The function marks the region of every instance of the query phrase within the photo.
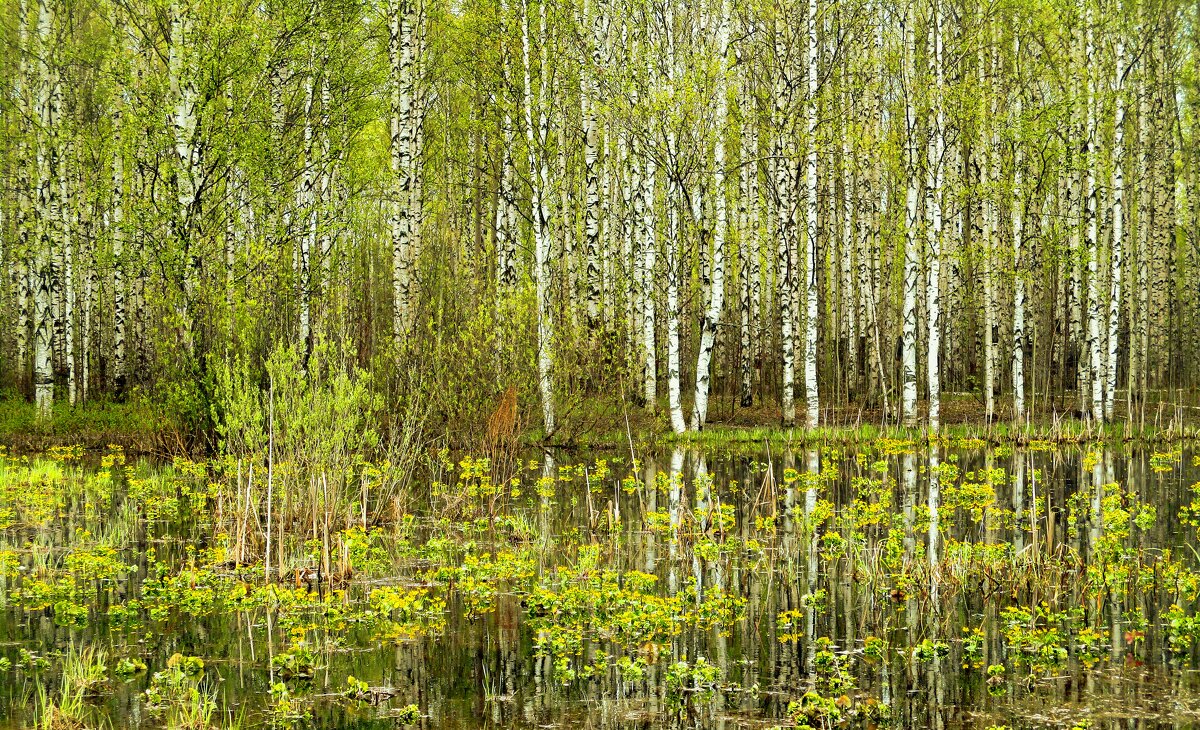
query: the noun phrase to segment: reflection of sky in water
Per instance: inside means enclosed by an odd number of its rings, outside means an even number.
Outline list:
[[[606,453],[610,474],[602,480],[558,481],[553,497],[538,494],[532,484],[570,464],[594,463],[592,455],[557,454],[554,463],[534,453],[520,468],[524,489],[508,513],[537,536],[525,544],[543,571],[576,563],[580,542],[600,545],[603,568],[653,573],[662,592],[722,590],[745,599],[744,617],[724,636],[712,630],[683,629],[637,682],[623,682],[612,676],[561,686],[547,657],[538,657],[520,596],[500,589],[492,612],[471,620],[452,599],[446,635],[382,647],[353,627],[308,685],[297,685],[293,693],[311,698],[309,728],[393,728],[389,713],[413,702],[424,710],[423,727],[478,728],[768,727],[785,717],[788,703],[814,687],[859,709],[878,701],[889,703],[899,727],[1046,727],[1091,719],[1094,727],[1185,727],[1200,710],[1195,674],[1175,666],[1161,624],[1171,603],[1188,601],[1167,584],[1161,557],[1196,565],[1196,530],[1177,519],[1200,475],[1189,451],[1165,462],[1139,450],[1085,461],[1080,451],[942,450],[935,454],[715,452],[672,452],[643,457],[640,478],[657,489],[621,489],[629,458]],[[258,725],[270,697],[269,656],[287,644],[286,631],[258,610],[125,634],[108,628],[102,614],[84,628],[57,627],[48,613],[9,608],[0,627],[1,653],[16,661],[18,646],[44,654],[83,642],[145,649],[151,672],[114,685],[96,701],[116,727],[153,726],[140,692],[172,652],[200,655],[223,681],[213,684],[220,705]],[[183,558],[180,542],[149,538],[133,521],[119,528],[121,484],[114,503],[90,511],[79,496],[69,499],[60,516],[36,535],[9,529],[10,547],[31,538],[60,545],[81,529],[120,536],[128,547],[122,559],[139,566],[130,582],[145,578],[145,550],[151,544],[167,563]],[[1031,673],[1012,645],[1018,621],[1006,607],[1037,611],[1072,620],[1065,658]],[[721,692],[680,714],[668,695],[665,670],[672,661],[702,656],[722,669]],[[29,676],[15,669],[0,676],[0,727],[17,727],[33,718]],[[336,701],[348,674],[395,693],[378,705],[347,706]],[[1115,585],[1099,596],[1083,594],[1082,585],[1146,567],[1143,585],[1123,596]],[[473,535],[479,553],[522,547],[497,529]],[[845,670],[845,687],[829,689],[821,636]],[[171,529],[200,548],[212,544],[203,526],[178,525]],[[1052,624],[1033,616],[1024,637],[1042,641]],[[1005,681],[988,683],[986,666],[1006,664]],[[883,658],[868,658],[868,638],[887,644]],[[595,640],[585,650],[592,659],[614,648]],[[396,572],[411,579],[420,568],[406,561]],[[122,600],[132,587],[123,581],[112,595]],[[1096,637],[1087,656],[1077,637]],[[988,568],[964,569],[965,554]],[[981,632],[964,642],[964,629]]]

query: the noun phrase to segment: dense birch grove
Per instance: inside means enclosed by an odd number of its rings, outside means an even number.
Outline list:
[[[0,130],[0,374],[7,397],[29,399],[42,414],[89,401],[146,398],[197,430],[219,419],[222,388],[262,380],[266,355],[289,344],[314,374],[313,359],[361,369],[383,395],[449,429],[482,428],[504,393],[515,393],[523,426],[569,439],[599,414],[649,414],[679,433],[717,420],[807,426],[886,422],[934,428],[954,418],[1155,420],[1200,406],[1200,3],[1193,0],[700,0],[461,0],[265,0],[3,0]]]

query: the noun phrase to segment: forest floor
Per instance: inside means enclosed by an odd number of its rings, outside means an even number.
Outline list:
[[[1037,403],[1026,424],[1013,423],[1010,404],[997,399],[997,414],[988,420],[984,404],[977,394],[944,394],[941,399],[941,433],[947,437],[979,439],[992,443],[1027,443],[1041,440],[1055,443],[1104,442],[1165,443],[1200,439],[1200,407],[1164,401],[1133,409],[1132,416],[1124,403],[1117,404],[1114,418],[1102,427],[1081,416],[1072,397]],[[768,441],[792,445],[823,443],[852,445],[881,438],[918,439],[928,438],[927,427],[904,428],[880,404],[831,406],[822,409],[822,428],[782,427],[782,414],[777,404],[758,404],[745,409],[734,400],[718,397],[713,398],[704,431],[673,434],[665,418],[636,424],[631,433],[663,442],[685,442],[718,445]],[[614,428],[611,440],[627,443],[629,435]],[[805,404],[797,402],[797,421],[802,424]],[[920,421],[926,420],[928,403],[920,402]]]
[[[641,408],[597,400],[565,422],[563,428],[547,441],[540,431],[526,430],[512,446],[546,445],[569,448],[628,449],[631,441],[637,444],[684,443],[717,447],[767,442],[792,447],[819,444],[853,445],[885,438],[919,440],[929,438],[926,427],[906,428],[887,418],[882,405],[829,406],[822,410],[822,428],[783,427],[780,408],[774,404],[756,404],[746,409],[730,398],[713,397],[706,428],[700,432],[673,434],[665,407],[652,415]],[[126,402],[98,401],[75,407],[56,402],[50,421],[39,424],[33,403],[12,396],[0,398],[0,445],[15,453],[36,453],[55,446],[76,445],[95,450],[117,445],[132,453],[165,456],[202,454],[217,447],[212,434],[189,434],[180,429],[173,418],[144,398]],[[997,400],[998,417],[988,420],[978,394],[945,394],[941,409],[942,435],[951,438],[1018,444],[1040,441],[1056,443],[1103,442],[1167,443],[1200,440],[1200,407],[1163,402],[1136,409],[1131,419],[1123,402],[1111,422],[1099,428],[1062,403],[1074,403],[1071,398],[1038,404],[1027,425],[1014,424],[1009,415],[1010,405]],[[432,434],[428,438],[465,450],[479,447],[470,440],[477,437],[472,429],[457,429],[460,435]],[[803,403],[797,402],[797,419],[804,420]],[[921,421],[925,420],[927,403],[921,402]]]

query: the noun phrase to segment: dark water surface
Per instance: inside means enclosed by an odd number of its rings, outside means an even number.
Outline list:
[[[58,688],[64,657],[82,646],[104,647],[107,679],[86,701],[91,727],[159,727],[166,723],[145,692],[175,653],[204,659],[198,686],[217,700],[210,726],[384,728],[403,726],[403,707],[416,704],[423,728],[585,728],[837,726],[1178,728],[1200,726],[1197,530],[1191,519],[1200,475],[1192,450],[1014,449],[967,443],[930,448],[887,442],[853,452],[683,451],[644,454],[634,470],[628,454],[531,454],[504,473],[504,488],[449,473],[442,493],[470,493],[450,511],[447,499],[418,505],[399,542],[390,524],[375,535],[370,563],[340,584],[348,614],[377,587],[437,585],[446,625],[412,636],[390,637],[366,620],[331,620],[328,610],[281,609],[214,598],[261,582],[263,574],[204,557],[230,533],[217,492],[167,466],[138,466],[134,485],[115,468],[110,479],[78,461],[52,462],[39,482],[12,458],[4,469],[3,546],[20,566],[8,572],[0,631],[0,654],[12,664],[0,674],[0,728],[33,727],[39,714],[38,687]],[[694,619],[676,621],[664,640],[630,643],[616,616],[585,625],[578,648],[549,651],[555,632],[567,632],[565,591],[606,581],[624,597],[642,573],[657,577],[645,595],[678,600]],[[70,563],[77,614],[27,597],[36,579],[50,584]],[[114,578],[67,561],[80,545],[112,547],[131,571]],[[284,587],[312,583],[303,542],[298,539],[283,561]],[[277,658],[298,639],[314,654],[312,677],[292,677]],[[152,616],[145,585],[158,571],[177,579]],[[374,688],[365,702],[345,699],[348,675]],[[126,657],[139,657],[148,669],[123,678],[114,667]],[[678,680],[678,662],[694,668],[701,656],[712,674]],[[483,555],[498,557],[476,574],[460,566]],[[169,489],[143,495],[160,470]],[[730,610],[709,621],[694,618],[722,606]],[[40,668],[22,650],[46,658]]]

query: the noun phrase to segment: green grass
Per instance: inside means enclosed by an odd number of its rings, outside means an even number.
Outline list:
[[[1019,426],[1008,423],[994,423],[989,425],[955,424],[943,427],[940,431],[941,438],[949,440],[982,440],[992,444],[1025,444],[1035,441],[1058,443],[1167,443],[1200,439],[1200,431],[1195,427],[1169,428],[1137,427],[1129,423],[1112,423],[1099,426],[1075,420],[1041,423]],[[915,441],[928,440],[932,434],[925,427],[916,427],[864,425],[857,426],[805,428],[718,426],[709,427],[702,431],[679,434],[667,432],[652,435],[659,442],[707,446],[719,446],[769,442],[782,446],[799,447],[815,445],[853,445],[871,442],[882,438]]]
[[[631,440],[636,444],[684,444],[714,447],[769,443],[781,446],[856,445],[881,439],[926,440],[930,435],[924,427],[912,428],[879,424],[878,413],[836,412],[831,417],[842,424],[810,429],[767,425],[778,420],[778,411],[771,405],[742,410],[714,401],[709,424],[702,432],[672,433],[664,404],[653,415],[641,407],[597,397],[573,414],[575,428],[555,434],[550,442],[570,447],[629,450]],[[49,421],[39,423],[34,405],[13,393],[0,394],[0,444],[18,452],[38,452],[57,445],[81,445],[89,449],[101,449],[113,443],[132,453],[178,454],[197,450],[197,444],[176,427],[178,419],[143,395],[123,402],[96,400],[73,407],[62,401],[56,402]],[[946,439],[980,439],[993,444],[1021,444],[1037,441],[1056,443],[1169,443],[1200,439],[1200,422],[1180,425],[1175,421],[1141,424],[1123,417],[1101,427],[1073,417],[1037,416],[1031,424],[1018,426],[1008,421],[985,422],[972,403],[947,400],[949,421],[940,431]],[[535,415],[520,440],[531,448],[544,439]]]
[[[132,398],[125,402],[99,400],[73,406],[63,401],[55,402],[49,420],[40,423],[34,404],[6,392],[0,399],[0,444],[19,451],[41,451],[56,445],[82,445],[88,448],[102,448],[110,444],[118,444],[131,451],[151,452],[169,450],[176,439],[173,435],[172,420],[145,398]]]

